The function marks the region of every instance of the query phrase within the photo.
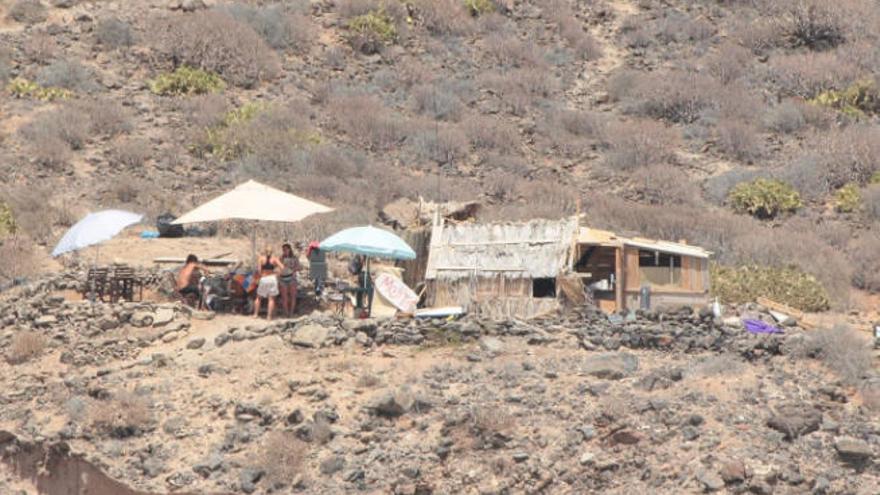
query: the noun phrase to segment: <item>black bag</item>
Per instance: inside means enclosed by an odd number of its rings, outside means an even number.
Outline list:
[[[160,237],[167,238],[178,238],[184,236],[184,229],[182,225],[173,225],[172,222],[177,218],[168,212],[157,217],[156,226]]]

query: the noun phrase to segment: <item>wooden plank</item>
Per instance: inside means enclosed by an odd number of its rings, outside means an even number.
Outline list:
[[[200,260],[200,263],[207,265],[232,265],[238,263],[238,260],[232,259],[216,259],[211,258]],[[159,257],[152,260],[156,264],[184,264],[186,260],[184,257]]]
[[[812,329],[816,328],[816,324],[808,320],[807,316],[804,312],[762,296],[757,298],[756,302],[761,305],[771,310],[791,316],[802,328]]]
[[[615,304],[618,311],[623,311],[623,291],[626,277],[624,276],[623,263],[623,249],[618,247],[615,251]]]

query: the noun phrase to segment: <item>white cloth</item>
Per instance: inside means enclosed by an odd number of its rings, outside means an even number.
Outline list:
[[[262,298],[275,297],[279,295],[279,289],[278,280],[276,275],[268,275],[260,278],[257,290],[257,296]]]

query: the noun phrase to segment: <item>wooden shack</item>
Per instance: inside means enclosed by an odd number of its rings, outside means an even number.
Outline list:
[[[673,306],[700,306],[708,303],[710,286],[709,273],[709,251],[682,241],[674,242],[633,237],[629,238],[616,235],[612,232],[589,228],[581,228],[574,244],[571,270],[573,274],[581,278],[585,287],[589,289],[596,304],[602,309],[609,312],[646,307],[654,308]]]
[[[561,292],[557,286],[563,279],[579,281],[596,305],[604,311],[613,312],[644,307],[654,308],[679,305],[699,306],[707,304],[709,297],[709,251],[686,243],[623,237],[607,231],[579,226],[579,216],[556,221],[540,220],[518,223],[474,224],[448,224],[437,218],[432,227],[425,278],[427,307],[461,306],[468,312],[497,317],[530,317],[549,312],[559,308]]]
[[[576,239],[578,231],[577,217],[557,221],[537,220],[520,223],[474,224],[448,224],[441,219],[435,221],[432,229],[426,275],[426,304],[433,307],[462,306],[468,312],[497,317],[529,317],[548,312],[558,308],[556,278],[568,270],[571,243]]]

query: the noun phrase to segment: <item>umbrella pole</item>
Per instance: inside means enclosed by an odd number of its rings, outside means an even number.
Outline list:
[[[252,230],[251,237],[252,259],[251,266],[255,266],[257,261],[256,248],[256,224]]]
[[[367,310],[368,318],[372,316],[371,312],[372,308],[372,286],[370,272],[370,257],[366,257],[366,274],[365,285],[367,301]]]

